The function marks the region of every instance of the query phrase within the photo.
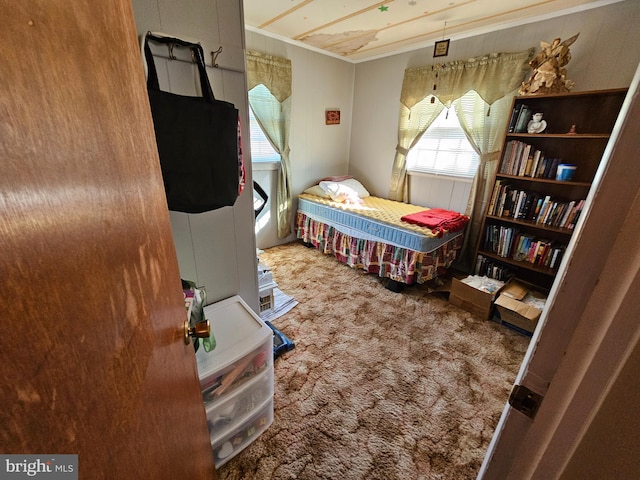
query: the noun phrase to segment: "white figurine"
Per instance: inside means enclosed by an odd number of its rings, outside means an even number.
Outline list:
[[[543,115],[542,113],[534,113],[532,120],[530,120],[527,126],[527,132],[531,134],[534,133],[541,133],[546,129],[547,125],[546,121],[542,119]]]

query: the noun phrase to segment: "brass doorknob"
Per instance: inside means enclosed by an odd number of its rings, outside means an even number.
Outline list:
[[[185,345],[188,345],[190,342],[190,338],[209,338],[211,334],[210,323],[208,319],[203,322],[198,322],[195,326],[191,327],[189,324],[188,320],[185,320],[184,325],[184,337]]]

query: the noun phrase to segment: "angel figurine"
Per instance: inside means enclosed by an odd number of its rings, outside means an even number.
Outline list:
[[[552,43],[541,42],[542,51],[537,54],[529,63],[533,70],[531,77],[528,82],[523,82],[522,86],[518,92],[522,95],[540,93],[560,93],[569,92],[574,85],[573,81],[567,79],[565,66],[569,63],[571,57],[569,46],[573,44],[579,35],[579,33],[563,42],[558,38],[554,39]]]
[[[536,113],[532,116],[532,120],[529,121],[527,127],[527,133],[541,133],[546,129],[547,125],[546,121],[542,119],[543,115],[542,113]]]

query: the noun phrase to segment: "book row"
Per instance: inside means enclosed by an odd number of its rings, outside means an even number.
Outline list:
[[[531,145],[517,140],[510,140],[505,146],[499,173],[509,175],[547,179],[555,179],[556,177],[558,164],[562,163],[562,159],[547,157],[542,150],[537,149]]]
[[[478,255],[476,261],[476,268],[475,273],[476,275],[485,276],[495,279],[505,281],[509,280],[515,273],[507,266],[482,255]]]
[[[531,191],[519,189],[508,183],[501,180],[496,180],[488,208],[488,215],[525,221],[547,226],[560,228],[573,229],[583,209],[585,202],[584,198],[580,200],[562,201],[554,199],[550,196]]]
[[[521,104],[514,107],[510,120],[508,128],[508,133],[522,133],[527,132],[527,126],[529,121],[532,117],[533,112],[526,104]]]
[[[530,234],[520,232],[516,227],[512,227],[496,225],[487,225],[485,232],[484,243],[484,250],[495,254],[504,258],[510,258],[517,261],[526,262],[536,265],[547,267],[552,269],[557,268],[566,249],[566,245],[561,243],[545,239],[538,238]]]

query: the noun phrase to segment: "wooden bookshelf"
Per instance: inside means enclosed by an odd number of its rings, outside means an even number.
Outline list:
[[[505,279],[514,276],[545,289],[550,288],[565,250],[572,236],[581,211],[577,206],[583,207],[628,89],[607,90],[547,95],[520,96],[513,99],[511,118],[503,142],[500,162],[492,183],[492,195],[483,216],[481,232],[476,250],[476,274]],[[525,105],[530,113],[542,113],[548,127],[541,133],[528,133],[522,130],[527,123],[520,120],[520,130],[516,129],[517,120]],[[555,178],[558,164],[576,165],[573,177],[568,181]],[[529,240],[538,244],[534,246],[540,255],[522,259]],[[559,250],[553,261],[549,257],[548,247]]]

